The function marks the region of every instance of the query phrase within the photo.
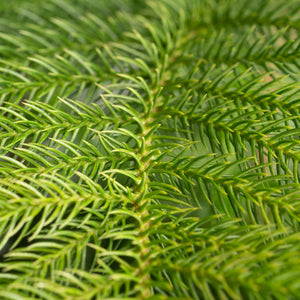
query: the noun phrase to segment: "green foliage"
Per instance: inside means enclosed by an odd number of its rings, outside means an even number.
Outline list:
[[[299,0],[164,0],[160,1],[106,0],[27,1],[17,0],[0,2],[0,73],[0,299],[138,299],[300,299],[300,237],[299,232],[300,210],[300,119],[299,115],[300,105],[300,4]]]

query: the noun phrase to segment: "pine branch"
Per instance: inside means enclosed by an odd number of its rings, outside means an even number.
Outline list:
[[[0,3],[0,74],[0,299],[24,299],[297,299],[299,292],[299,223],[300,219],[299,192],[299,70],[299,1],[194,0],[133,1],[53,0],[46,2],[18,0]]]

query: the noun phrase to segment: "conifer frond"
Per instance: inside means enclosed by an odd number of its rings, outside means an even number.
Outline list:
[[[0,3],[0,260],[0,299],[7,299],[186,299],[297,299],[300,292],[299,278],[300,158],[299,80],[300,76],[299,1],[195,0],[132,1],[52,0],[47,2],[15,0]]]

